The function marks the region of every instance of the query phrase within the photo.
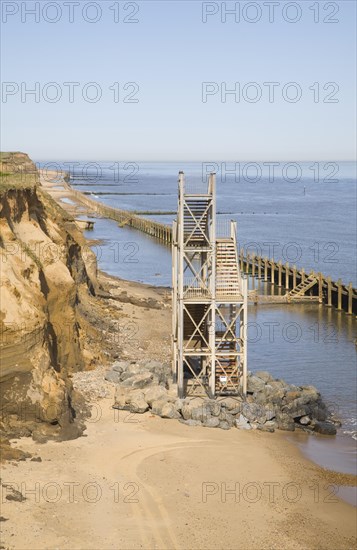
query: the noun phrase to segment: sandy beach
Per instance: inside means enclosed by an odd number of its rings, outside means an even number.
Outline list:
[[[84,437],[63,443],[49,442],[41,446],[30,439],[22,439],[15,444],[41,458],[43,462],[8,463],[2,466],[2,479],[4,484],[13,484],[27,498],[22,503],[5,500],[11,490],[2,488],[2,516],[9,520],[2,523],[2,537],[7,549],[69,549],[185,549],[229,548],[234,549],[351,549],[355,546],[356,509],[336,497],[334,493],[339,483],[351,483],[351,477],[325,471],[304,459],[283,434],[216,430],[185,426],[174,420],[164,420],[151,414],[133,415],[125,411],[113,411],[111,396],[96,402]]]

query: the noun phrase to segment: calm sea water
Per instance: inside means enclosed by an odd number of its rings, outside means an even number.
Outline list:
[[[238,239],[241,247],[310,270],[320,271],[336,280],[340,278],[346,283],[352,281],[356,287],[356,165],[352,163],[339,163],[337,173],[335,165],[299,163],[300,179],[294,182],[290,180],[298,175],[297,167],[284,168],[284,162],[275,168],[274,179],[268,167],[259,162],[250,166],[243,162],[233,175],[225,174],[220,162],[217,172],[217,210],[219,219],[229,218],[238,221]],[[249,307],[248,353],[249,369],[253,371],[263,369],[294,384],[313,384],[319,389],[332,410],[344,420],[338,439],[343,443],[329,446],[332,463],[347,471],[354,471],[356,467],[357,414],[356,405],[356,319],[323,306],[295,304],[282,307],[270,305]],[[73,187],[108,205],[141,212],[164,223],[171,223],[177,208],[177,175],[179,170],[185,170],[188,185],[201,186],[208,168],[200,163],[103,163],[92,165],[82,162],[71,170]],[[100,240],[101,244],[95,247],[100,268],[109,273],[123,278],[160,286],[171,286],[171,254],[169,249],[148,236],[125,227],[120,229],[112,220],[96,219],[94,230],[87,233],[87,237]],[[257,178],[259,166],[263,173],[258,181],[250,181]],[[227,163],[226,168],[232,168],[233,163]],[[67,170],[69,164],[61,164]]]
[[[179,170],[185,170],[187,186],[202,186],[210,169],[215,168],[217,172],[217,205],[218,219],[235,219],[238,224],[238,240],[241,248],[310,270],[320,271],[326,276],[331,275],[334,280],[341,278],[344,283],[352,282],[356,287],[356,164],[352,162],[334,163],[277,163],[273,166],[269,163],[209,163],[91,163],[79,162],[56,164],[70,170],[73,177],[72,185],[79,190],[90,193],[91,197],[109,205],[141,212],[164,223],[171,223],[177,209],[177,176]],[[161,280],[156,280],[160,284],[169,284],[169,265],[167,270],[161,270]],[[140,248],[143,241],[134,233],[131,238]],[[148,276],[152,278],[152,270],[148,270]]]

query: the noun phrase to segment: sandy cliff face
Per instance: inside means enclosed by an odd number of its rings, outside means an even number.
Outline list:
[[[70,373],[85,368],[84,349],[85,336],[80,313],[81,297],[96,290],[96,265],[94,256],[84,246],[83,237],[73,221],[38,185],[35,168],[27,156],[17,153],[16,164],[11,165],[11,156],[6,158],[6,165],[2,164],[2,176],[0,182],[0,273],[1,277],[0,296],[0,349],[1,353],[0,376],[1,417],[0,430],[8,434],[18,435],[31,433],[39,439],[50,437],[75,437],[81,429],[76,417],[75,397],[69,377]],[[25,172],[19,180],[21,155]],[[13,165],[17,171],[12,178]],[[32,177],[25,177],[33,169]]]

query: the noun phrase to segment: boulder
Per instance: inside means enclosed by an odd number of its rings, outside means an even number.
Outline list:
[[[144,396],[141,392],[139,395],[136,395],[132,397],[130,401],[129,408],[130,412],[134,413],[138,413],[141,414],[145,412],[149,409],[149,404],[145,401]]]
[[[162,416],[164,406],[168,403],[167,399],[164,398],[166,397],[163,397],[151,402],[151,412],[156,415],[158,416]]]
[[[112,370],[108,370],[105,375],[104,378],[109,382],[117,384],[120,382],[120,373]]]
[[[112,366],[112,370],[116,372],[121,373],[128,367],[129,367],[130,363],[129,361],[116,361]]]
[[[241,413],[237,419],[236,417],[235,423],[236,427],[240,429],[250,430],[251,428],[251,427],[247,419]]]
[[[286,403],[289,403],[296,400],[301,397],[301,392],[299,391],[287,391],[285,395],[285,399]]]
[[[251,422],[255,421],[262,424],[266,421],[266,413],[265,408],[257,404],[253,403],[245,403],[243,406],[242,411],[243,415]]]
[[[195,399],[184,399],[183,404],[181,409],[182,415],[185,420],[192,419],[194,414],[195,418],[195,420],[200,420],[200,419],[196,417],[200,414],[199,412],[200,410],[202,415],[202,407],[204,406],[204,402],[202,399],[198,398],[193,398]],[[208,416],[210,411],[206,411],[206,416]],[[195,413],[192,412],[195,410]]]
[[[276,418],[277,428],[281,430],[290,431],[294,431],[295,429],[295,424],[293,420],[289,415],[285,413],[280,412],[276,414]]]
[[[316,432],[325,435],[336,435],[337,431],[335,425],[329,422],[318,421],[315,423],[314,430]]]
[[[205,427],[216,428],[220,425],[220,421],[218,417],[216,416],[208,418],[203,422],[203,426]]]
[[[273,432],[275,431],[276,423],[272,421],[267,421],[266,423],[262,424],[258,424],[257,429],[261,431],[274,433]]]
[[[259,371],[255,373],[255,376],[261,379],[266,383],[267,383],[273,380],[273,377],[268,373],[270,372],[264,371]]]
[[[219,401],[220,405],[230,411],[238,409],[240,409],[242,401],[242,398],[238,397],[226,397],[223,399]]]
[[[122,385],[128,387],[137,388],[141,389],[148,386],[157,384],[158,380],[152,373],[148,372],[144,372],[144,373],[133,375],[122,382]]]
[[[299,423],[302,425],[309,425],[311,422],[311,418],[308,416],[303,416],[299,419]]]
[[[253,376],[248,376],[247,381],[247,391],[250,393],[255,393],[260,391],[264,389],[265,385],[265,382],[260,378],[256,376],[252,375]]]
[[[114,403],[113,408],[122,410],[127,409],[127,400],[129,392],[128,389],[118,385],[115,390],[115,392]]]
[[[174,403],[170,403],[166,402],[162,407],[160,416],[163,418],[172,419],[180,419],[181,417],[180,413],[176,410]]]
[[[158,385],[160,386],[151,386],[145,389],[144,391],[144,395],[145,399],[150,406],[152,406],[152,403],[160,399],[168,399],[168,393],[166,389],[162,386]]]
[[[219,416],[219,420],[222,422],[227,422],[230,428],[231,427],[235,426],[235,419],[233,415],[232,415],[228,412],[222,411]]]

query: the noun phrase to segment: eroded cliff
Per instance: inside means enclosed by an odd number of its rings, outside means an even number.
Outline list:
[[[39,440],[76,437],[83,429],[78,413],[82,406],[79,398],[73,390],[70,378],[71,373],[85,368],[87,360],[85,322],[82,316],[84,296],[96,293],[96,258],[85,245],[84,240],[73,219],[68,216],[40,186],[36,169],[27,155],[21,153],[1,154],[0,205],[0,272],[1,276],[0,297],[0,385],[1,413],[0,432],[9,436],[32,435]]]

